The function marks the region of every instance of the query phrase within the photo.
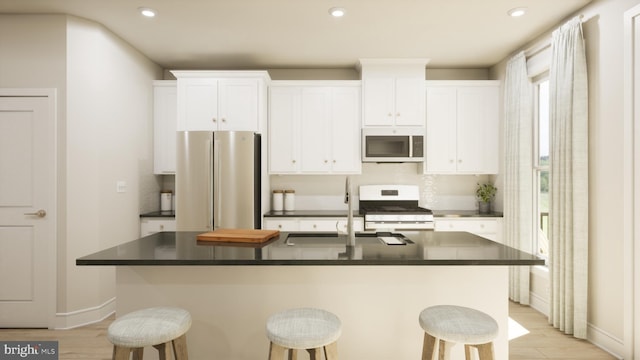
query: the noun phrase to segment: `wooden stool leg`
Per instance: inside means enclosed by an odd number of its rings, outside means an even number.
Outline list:
[[[433,360],[433,357],[435,348],[436,338],[425,332],[424,337],[423,343],[423,347],[422,360]]]
[[[494,358],[493,343],[491,342],[483,344],[479,345],[475,345],[478,350],[479,360],[493,360]]]
[[[465,343],[465,359],[468,360],[472,360],[471,355],[471,345],[466,345]]]
[[[338,360],[337,347],[337,342],[332,342],[334,343],[329,344],[324,347],[325,357],[326,360]]]
[[[171,356],[169,352],[169,348],[166,343],[163,343],[152,346],[158,351],[159,360],[170,360]]]
[[[143,360],[143,358],[144,348],[134,348],[133,350],[132,348],[133,354],[132,360]]]
[[[186,334],[183,334],[183,335],[177,338],[172,341],[172,344],[174,355],[175,360],[188,360],[188,355],[186,338]]]
[[[311,349],[307,349],[307,353],[308,352],[310,356],[310,360],[321,360],[321,348],[315,348]]]
[[[451,352],[450,346],[447,346],[447,344],[444,340],[440,340],[439,343],[438,355],[439,354],[438,360],[441,360],[450,359],[450,350]]]
[[[112,359],[115,360],[129,360],[130,356],[131,349],[130,348],[120,347],[114,345]]]
[[[284,356],[285,352],[285,348],[271,342],[270,345],[269,356],[269,360],[282,360]]]
[[[289,349],[289,355],[288,359],[291,360],[297,360],[297,349]]]

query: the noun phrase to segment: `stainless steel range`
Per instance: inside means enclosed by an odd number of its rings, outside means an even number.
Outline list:
[[[434,220],[432,211],[418,206],[419,198],[419,187],[412,185],[363,185],[359,187],[359,209],[360,214],[364,214],[365,230],[385,231],[404,230],[429,230],[434,229]]]

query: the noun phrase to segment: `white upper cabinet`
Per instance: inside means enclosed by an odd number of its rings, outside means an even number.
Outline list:
[[[360,82],[339,81],[341,82],[313,81],[298,82],[292,81],[274,82],[270,85],[269,123],[269,173],[274,174],[322,174],[357,173],[361,172],[360,149]]]
[[[263,125],[263,119],[266,115],[266,84],[269,79],[268,74],[263,71],[171,71],[177,78],[177,94],[178,98],[177,107],[177,130],[206,131],[252,131],[261,132]]]
[[[360,59],[363,93],[363,127],[425,127],[425,109],[424,88],[425,70],[428,60],[424,59]]]
[[[426,81],[426,133],[426,161],[425,172],[433,174],[497,174],[499,169],[499,118],[499,89],[500,83],[496,81]]]
[[[176,81],[166,80],[153,81],[154,97],[154,110],[153,114],[154,122],[154,174],[175,174],[176,168],[176,137],[177,97]]]

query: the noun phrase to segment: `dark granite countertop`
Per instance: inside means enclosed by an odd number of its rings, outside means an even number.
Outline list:
[[[264,217],[344,217],[346,218],[348,214],[348,210],[305,210],[283,211],[273,211],[273,210],[264,214]],[[362,217],[363,215],[359,214],[357,210],[353,212],[353,217]]]
[[[147,213],[141,214],[140,213],[140,218],[153,217],[175,217],[175,211],[171,210],[172,211],[155,211]]]
[[[283,233],[266,243],[257,245],[249,244],[206,242],[197,241],[196,236],[201,232],[162,232],[154,234],[77,259],[75,265],[110,265],[177,266],[201,265],[214,266],[241,265],[259,266],[282,265],[337,265],[341,266],[356,265],[378,266],[393,265],[425,266],[446,265],[544,265],[544,260],[532,255],[466,232],[444,232],[420,231],[418,232],[403,232],[407,245],[388,245],[384,243],[373,234],[358,234],[355,247],[347,247],[343,238],[336,237],[335,233]]]
[[[264,214],[264,217],[347,217],[347,210],[296,210],[294,211],[270,211]],[[485,214],[481,214],[476,210],[433,210],[434,217],[439,218],[477,217],[503,217],[503,213],[497,212],[493,212]],[[353,212],[355,217],[363,217],[357,210]]]
[[[479,213],[477,210],[433,210],[434,217],[439,218],[454,218],[477,217],[503,217],[503,213],[499,212],[492,212],[484,214]]]

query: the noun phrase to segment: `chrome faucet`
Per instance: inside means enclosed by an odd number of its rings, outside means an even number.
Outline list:
[[[353,201],[351,181],[351,177],[347,175],[345,183],[345,196],[344,200],[345,204],[348,204],[347,225],[347,247],[355,247],[355,233],[353,223]]]

